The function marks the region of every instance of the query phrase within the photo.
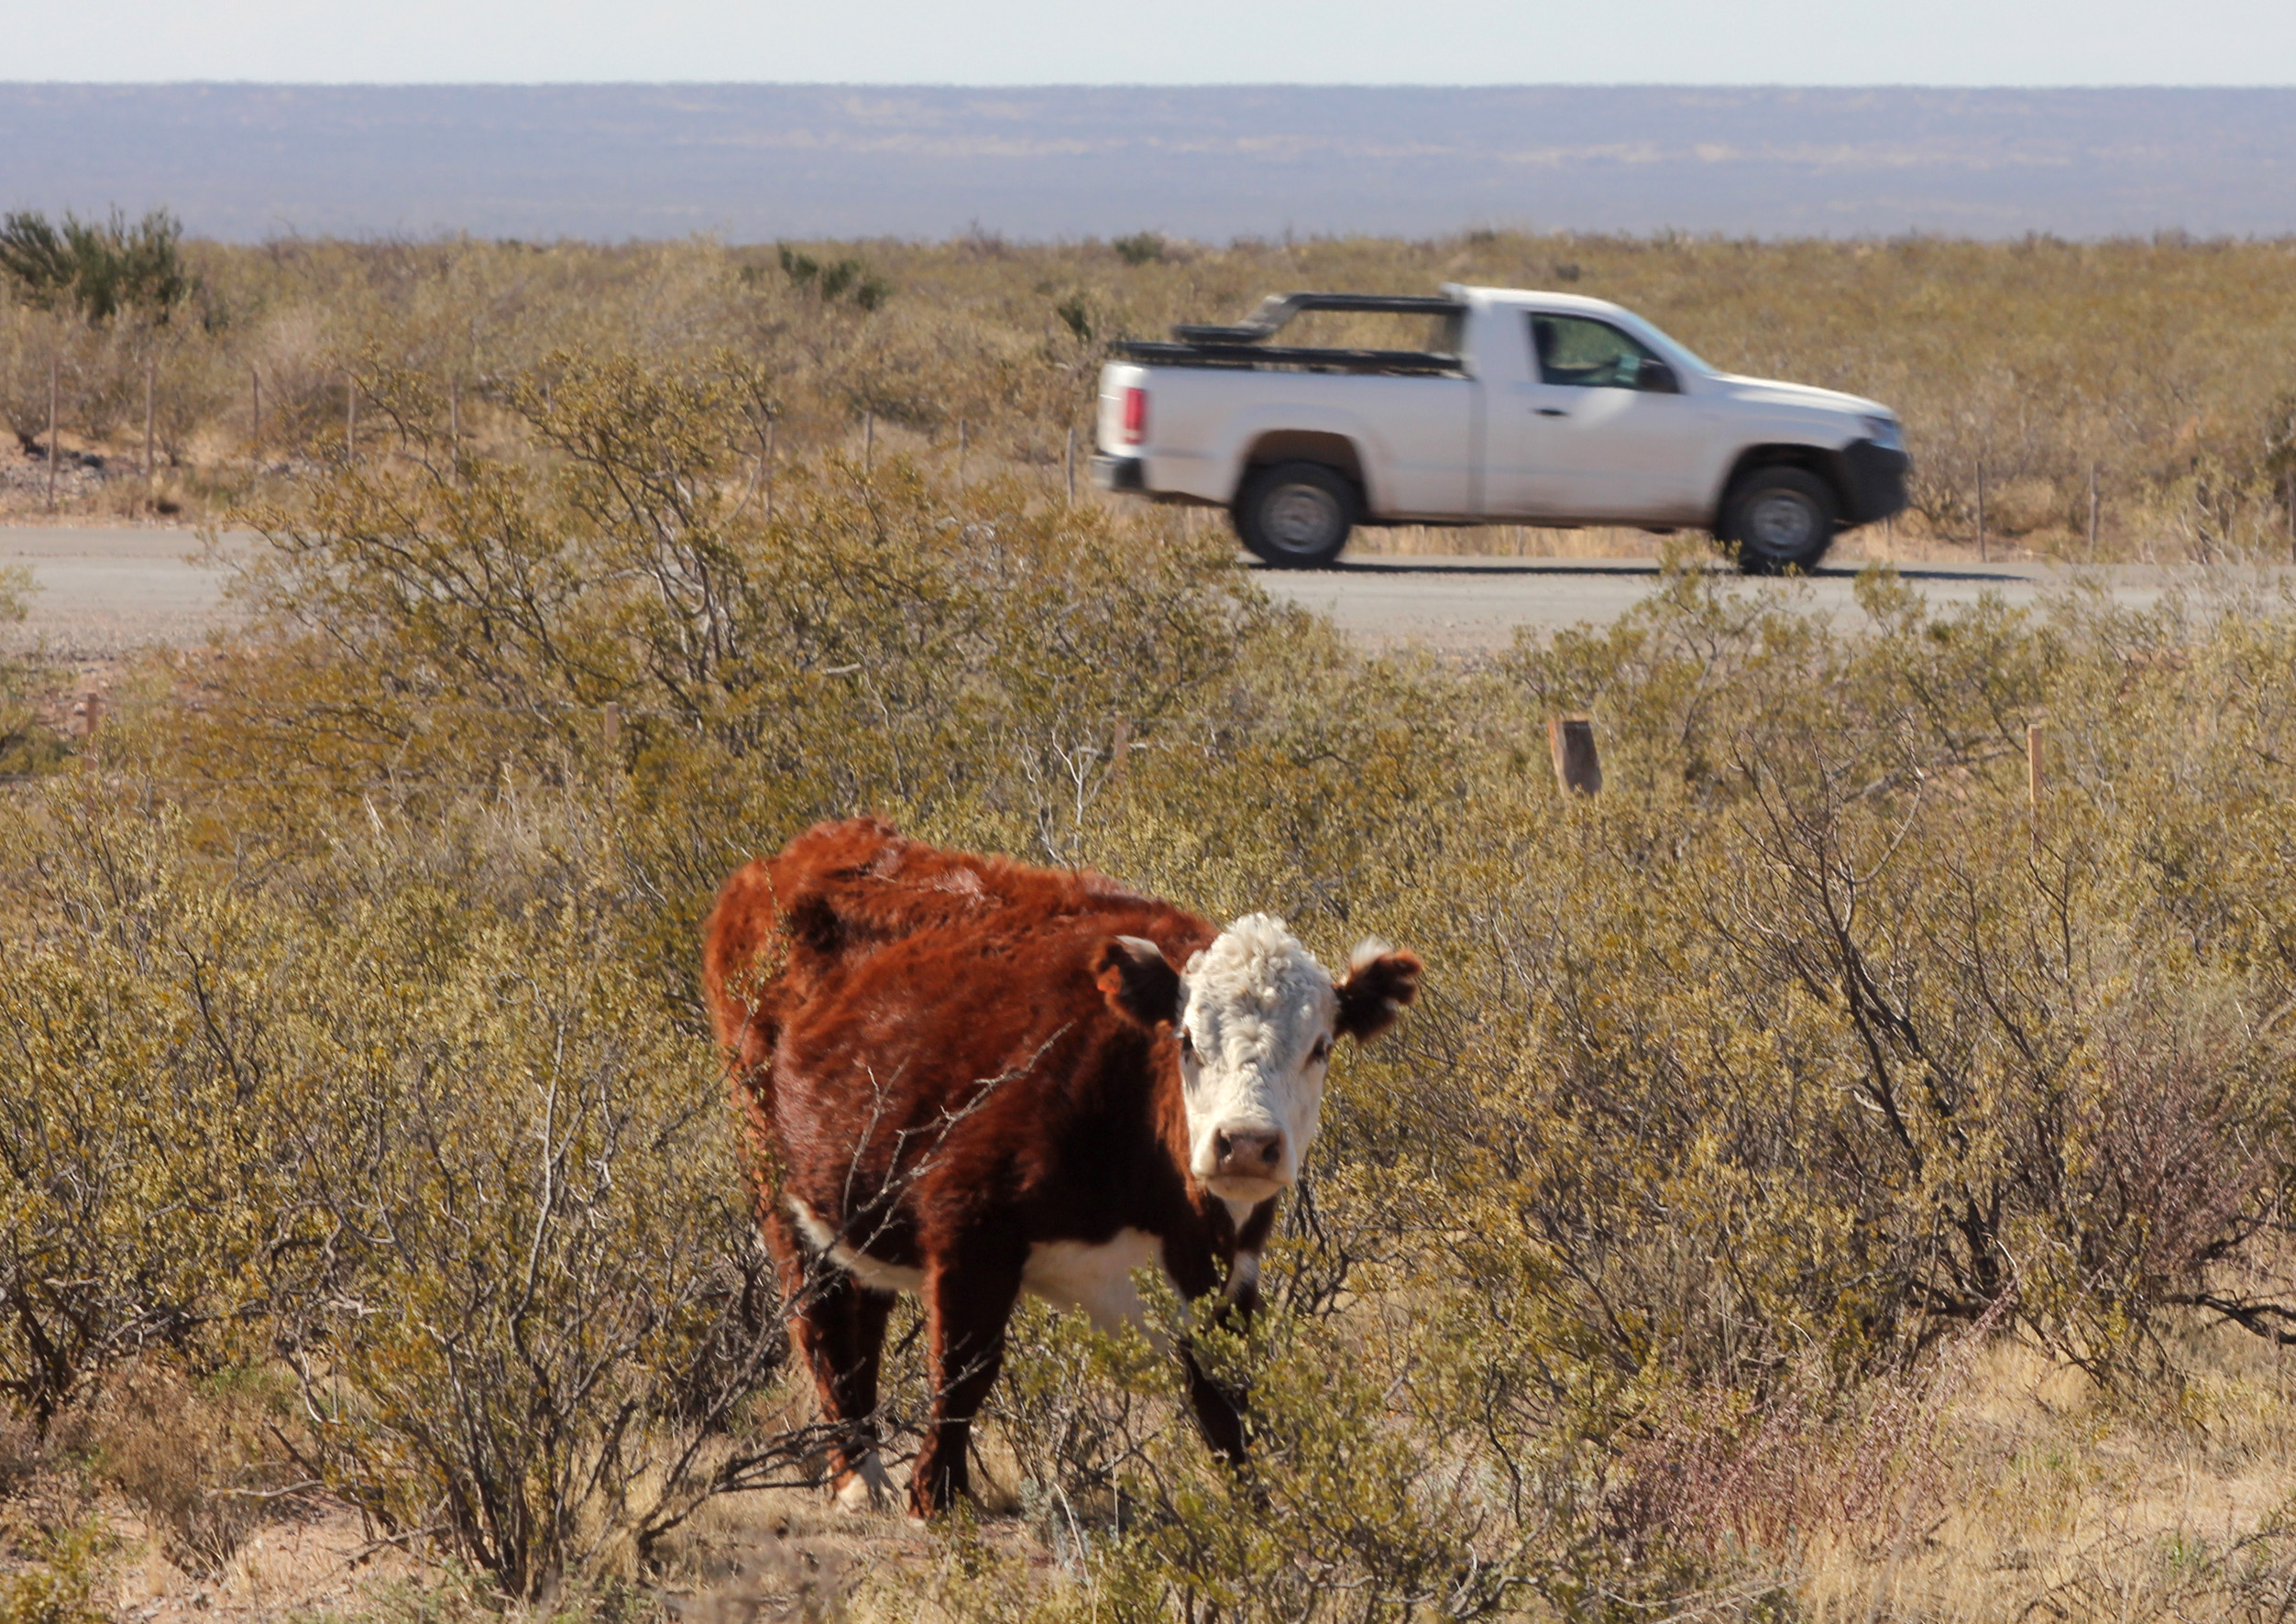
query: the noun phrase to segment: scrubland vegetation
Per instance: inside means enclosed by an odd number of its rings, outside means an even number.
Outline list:
[[[1109,340],[1240,314],[1266,292],[1298,287],[1428,291],[1445,280],[1569,289],[1631,305],[1726,369],[1844,388],[1888,401],[1904,414],[1917,470],[1909,535],[1951,546],[1990,541],[2077,558],[2216,558],[2291,549],[2289,479],[2296,475],[2296,393],[2276,358],[2296,346],[2296,240],[1971,243],[1939,239],[1774,243],[1480,233],[1423,243],[1363,238],[1197,246],[1142,233],[1109,243],[1025,247],[982,235],[948,243],[550,245],[467,241],[362,244],[288,239],[252,248],[178,240],[165,217],[104,225],[15,215],[0,236],[0,274],[19,294],[0,313],[0,412],[26,455],[45,458],[51,368],[56,379],[66,510],[212,519],[340,451],[363,379],[376,366],[416,371],[456,399],[456,426],[482,450],[507,451],[517,431],[508,395],[553,352],[602,347],[671,368],[737,349],[771,379],[752,408],[784,453],[860,452],[869,422],[882,444],[976,474],[1002,468],[1060,479],[1071,433],[1088,447],[1093,382]],[[45,507],[45,469],[21,466],[0,493],[17,511]],[[148,384],[154,472],[142,477]],[[1555,538],[1511,536],[1506,546],[1554,546]]]
[[[2044,613],[1933,612],[1876,568],[1857,630],[1685,566],[1624,621],[1471,664],[1364,652],[1259,593],[1222,532],[1171,513],[1067,502],[1052,473],[1105,332],[1232,306],[1269,285],[1562,275],[1636,303],[1724,363],[1861,387],[1907,406],[1948,524],[1955,444],[2061,484],[2097,455],[2152,492],[2158,541],[2203,478],[2265,526],[2290,258],[2280,246],[1563,244],[1506,238],[1412,247],[807,249],[811,273],[717,247],[187,247],[200,290],[152,329],[23,304],[8,313],[20,396],[29,334],[75,332],[93,376],[147,337],[213,392],[176,400],[169,488],[259,528],[244,634],[124,666],[93,744],[38,726],[38,654],[8,668],[12,779],[0,817],[0,1619],[56,1624],[128,1610],[137,1574],[223,1585],[280,1531],[332,1518],[359,1562],[302,1616],[1012,1619],[2270,1619],[2296,1609],[2291,1489],[2296,949],[2296,602],[2222,580],[2140,612],[2076,591]],[[1256,1454],[1235,1474],[1208,1460],[1148,1345],[1027,1309],[982,1443],[983,1506],[930,1534],[829,1510],[807,1380],[792,1368],[696,988],[696,931],[722,875],[817,818],[870,809],[931,840],[1095,867],[1214,915],[1278,911],[1330,962],[1374,933],[1425,958],[1425,993],[1395,1033],[1343,1067],[1247,1336],[1197,1328],[1205,1354],[1250,1388]],[[250,355],[275,378],[272,471],[234,485],[230,391]],[[1606,784],[1591,799],[1557,792],[1544,719],[1593,718]],[[2028,416],[1925,423],[1919,404],[1993,381],[2039,390]],[[922,1410],[913,1309],[899,1311],[886,1425],[905,1451]],[[344,372],[359,380],[358,455],[341,442]],[[858,408],[879,414],[870,466],[848,431]]]

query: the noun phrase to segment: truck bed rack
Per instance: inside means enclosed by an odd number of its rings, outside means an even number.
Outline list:
[[[1460,357],[1454,353],[1273,346],[1264,343],[1299,315],[1313,311],[1388,313],[1445,317],[1464,313],[1465,304],[1445,296],[1294,292],[1269,296],[1243,322],[1230,325],[1176,324],[1172,342],[1121,341],[1111,347],[1123,358],[1159,365],[1236,368],[1280,367],[1364,373],[1456,374],[1464,370]]]
[[[1126,359],[1155,365],[1245,368],[1280,367],[1350,372],[1430,375],[1459,374],[1464,364],[1457,355],[1436,352],[1388,351],[1267,346],[1243,344],[1206,344],[1121,341],[1111,346],[1114,354]]]

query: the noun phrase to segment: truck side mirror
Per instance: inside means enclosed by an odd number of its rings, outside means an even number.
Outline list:
[[[1638,390],[1645,392],[1681,393],[1679,379],[1671,366],[1655,357],[1645,357],[1641,359],[1637,385]]]

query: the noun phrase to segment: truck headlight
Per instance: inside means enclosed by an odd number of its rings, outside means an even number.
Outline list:
[[[1902,425],[1895,418],[1885,416],[1868,416],[1862,419],[1869,439],[1879,447],[1890,451],[1902,452],[1905,447]]]

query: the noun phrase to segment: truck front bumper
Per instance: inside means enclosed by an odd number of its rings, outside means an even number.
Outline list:
[[[1091,458],[1092,478],[1100,488],[1115,492],[1142,493],[1147,490],[1144,459],[1135,456],[1122,456],[1099,454]]]
[[[1850,523],[1856,525],[1879,521],[1904,510],[1908,505],[1906,484],[1911,466],[1910,457],[1903,451],[1887,449],[1868,439],[1851,443],[1841,453],[1851,502]]]

